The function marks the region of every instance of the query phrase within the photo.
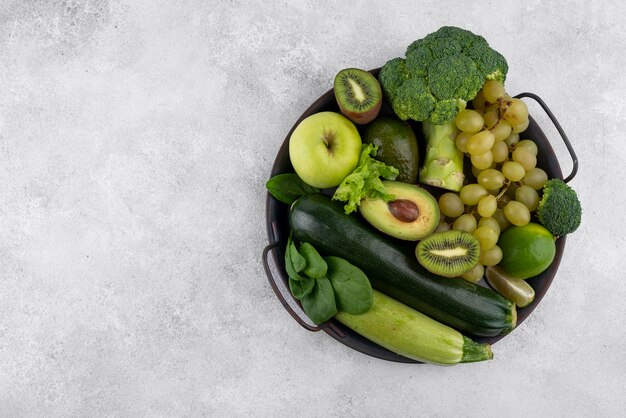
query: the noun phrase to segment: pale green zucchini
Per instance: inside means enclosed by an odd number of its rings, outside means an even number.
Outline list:
[[[341,323],[373,342],[393,352],[408,358],[423,362],[442,365],[450,365],[460,363],[481,361],[491,359],[493,355],[489,344],[479,344],[461,334],[457,331],[417,311],[378,291],[374,290],[374,298],[372,307],[365,314],[353,315],[341,311],[334,317]]]

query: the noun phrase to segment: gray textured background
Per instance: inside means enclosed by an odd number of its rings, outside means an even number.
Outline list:
[[[241,416],[556,416],[618,416],[626,407],[624,207],[626,84],[626,8],[622,2],[485,1],[471,6],[462,1],[386,2],[286,2],[249,5],[241,1],[5,0],[0,3],[0,416]],[[566,129],[581,159],[580,171],[573,183],[584,206],[584,224],[568,240],[560,271],[540,307],[515,332],[494,346],[494,361],[448,368],[387,363],[352,351],[323,334],[306,333],[284,311],[265,279],[259,255],[265,245],[264,188],[275,154],[292,124],[313,100],[328,89],[337,70],[350,66],[373,68],[402,53],[410,42],[448,23],[479,32],[509,59],[508,90],[513,93],[532,91],[544,97]],[[532,113],[550,136],[567,172],[571,166],[565,150],[542,113],[531,105]]]

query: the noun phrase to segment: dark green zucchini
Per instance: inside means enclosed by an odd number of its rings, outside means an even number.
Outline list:
[[[289,222],[294,235],[301,241],[310,243],[322,253],[344,258],[364,271],[374,288],[442,323],[452,327],[461,332],[484,337],[489,337],[507,333],[515,327],[516,321],[515,305],[490,289],[460,279],[439,277],[425,270],[417,261],[414,254],[414,249],[375,230],[356,215],[345,215],[342,205],[321,194],[311,194],[300,198],[292,204],[289,215]]]

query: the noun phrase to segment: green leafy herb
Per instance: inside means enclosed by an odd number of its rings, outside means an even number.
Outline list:
[[[296,273],[300,273],[305,269],[306,265],[306,260],[298,251],[295,244],[289,236],[287,249],[293,268]]]
[[[295,247],[295,245],[292,240],[291,233],[289,235],[287,244],[285,252],[285,269],[290,279],[298,281],[302,279],[302,276],[299,275],[293,263],[291,255],[293,251],[298,258],[296,259],[301,260],[298,257],[302,258]],[[298,260],[298,265],[301,272],[304,268]]]
[[[310,294],[314,287],[316,282],[316,280],[312,278],[304,276],[300,276],[300,280],[296,280],[290,277],[289,280],[289,286],[292,294],[296,299],[301,300],[307,295]]]
[[[371,285],[366,275],[357,267],[342,258],[331,256],[324,258],[328,266],[328,277],[331,283],[335,293],[337,308],[348,313],[356,315],[361,314],[370,309],[373,303],[373,293]]]
[[[334,316],[338,309],[351,314],[361,314],[368,310],[373,302],[372,289],[368,279],[360,269],[343,259],[331,256],[322,257],[312,245],[303,241],[298,250],[290,232],[285,253],[285,268],[289,277],[288,283],[292,295],[301,302],[304,310],[311,320],[318,324],[325,322]]]
[[[328,267],[326,262],[319,254],[316,250],[311,244],[304,242],[300,247],[300,252],[302,256],[306,261],[306,266],[303,271],[303,273],[312,278],[318,279],[322,278],[326,276]]]
[[[318,193],[319,189],[308,185],[295,173],[278,174],[266,182],[266,187],[270,194],[278,200],[289,205],[303,195]]]
[[[332,199],[342,201],[347,203],[344,207],[346,214],[356,211],[362,199],[366,197],[388,201],[395,199],[394,195],[387,193],[381,180],[380,177],[389,180],[394,180],[399,172],[395,167],[387,165],[371,157],[376,155],[378,147],[372,144],[362,144],[361,154],[358,165],[354,171],[344,179],[335,192]]]
[[[337,313],[337,309],[335,301],[335,296],[333,288],[329,279],[325,277],[324,278],[315,280],[315,285],[313,289],[310,293],[303,297],[302,301],[302,305],[305,312],[314,323],[319,324],[326,322],[330,319]]]

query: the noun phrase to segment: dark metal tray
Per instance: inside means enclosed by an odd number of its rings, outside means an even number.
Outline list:
[[[284,268],[284,253],[289,231],[288,218],[288,206],[276,200],[268,192],[266,203],[266,217],[269,245],[263,250],[262,257],[268,279],[276,295],[285,308],[298,323],[309,331],[323,331],[341,343],[358,351],[377,358],[396,362],[415,363],[419,362],[396,354],[366,339],[333,319],[318,327],[309,320],[296,299],[292,297],[288,287],[288,277]],[[289,158],[288,145],[291,134],[295,128],[304,118],[322,111],[339,111],[332,88],[314,102],[295,123],[287,135],[280,148],[274,162],[270,177],[280,174],[294,171]],[[536,292],[535,299],[528,307],[518,308],[518,326],[528,317],[541,301],[551,284],[558,270],[565,246],[566,237],[559,237],[556,242],[556,254],[553,262],[549,268],[539,275],[527,280]],[[549,178],[563,178],[562,171],[555,153],[546,136],[531,116],[529,126],[521,135],[524,138],[529,138],[535,141],[539,150],[537,166],[545,170]],[[572,173],[563,181],[568,182],[576,175],[578,164],[576,155],[564,131],[544,101],[533,93],[522,93],[515,97],[534,99],[542,108],[555,126],[566,146],[573,162]],[[481,342],[495,343],[505,336],[472,339]],[[392,110],[384,104],[380,114],[392,114]],[[377,75],[379,68],[371,71]],[[416,135],[420,130],[415,128]],[[273,270],[270,263],[274,266]]]

